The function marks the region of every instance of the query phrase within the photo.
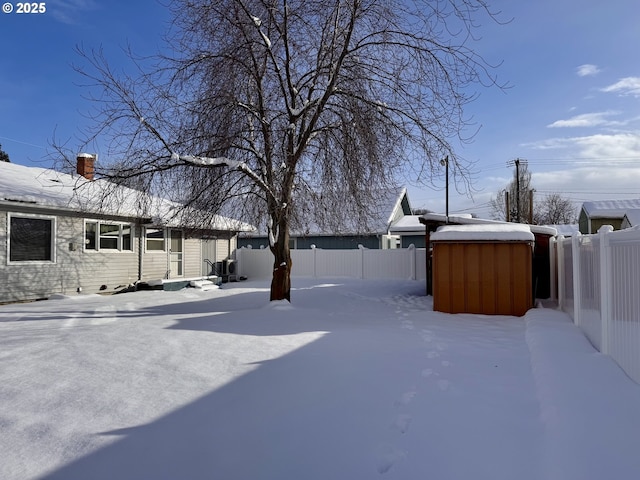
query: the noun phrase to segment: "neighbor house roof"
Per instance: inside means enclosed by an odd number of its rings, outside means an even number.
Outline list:
[[[291,226],[291,236],[298,237],[379,234],[387,234],[392,223],[397,219],[409,214],[411,210],[406,188],[402,187],[397,189],[378,190],[370,194],[375,199],[366,218],[357,218],[347,215],[339,215],[332,211],[322,221],[309,215],[304,217],[304,224]],[[243,235],[243,237],[263,237],[267,235],[263,225],[260,230]]]
[[[557,235],[561,235],[567,237],[575,236],[579,234],[579,224],[568,224],[564,225],[560,224],[561,225],[546,225],[546,227],[554,228],[557,232]]]
[[[631,209],[626,212],[625,215],[628,221],[631,226],[640,226],[640,209]]]
[[[482,224],[499,226],[500,225],[519,225],[514,223],[487,219],[473,218],[465,215],[459,216],[447,216],[442,214],[428,213],[420,217],[420,222],[424,224],[431,223],[436,223],[460,225]],[[554,236],[558,233],[555,228],[548,226],[521,224],[525,226],[530,232],[546,235]]]
[[[590,218],[623,218],[626,212],[630,210],[636,210],[640,209],[640,199],[626,199],[624,200],[609,200],[584,202],[582,208]]]
[[[159,225],[178,226],[216,230],[248,231],[252,229],[251,225],[223,216],[213,215],[207,225],[188,225],[178,219],[186,217],[182,213],[185,208],[181,205],[156,196],[146,195],[133,189],[118,185],[103,179],[89,180],[79,175],[72,175],[45,168],[24,166],[13,163],[0,162],[0,204],[8,207],[20,205],[43,209],[73,212],[127,218],[135,218]]]

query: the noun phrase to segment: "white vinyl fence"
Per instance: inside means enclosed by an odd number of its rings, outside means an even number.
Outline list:
[[[581,235],[565,239],[561,237],[557,240],[558,305],[572,316],[575,323],[581,327],[594,346],[603,353],[608,354],[636,381],[640,383],[640,230],[613,231],[611,226],[603,226],[596,235]]]
[[[339,250],[314,248],[301,250],[291,250],[292,260],[292,276],[313,277],[347,277],[367,279],[385,279],[390,278],[403,279],[426,280],[426,248],[419,249],[412,246],[405,249],[368,249],[364,248]],[[245,276],[249,278],[271,278],[273,268],[273,256],[268,249],[259,249],[241,248],[236,251],[236,258],[239,275]]]

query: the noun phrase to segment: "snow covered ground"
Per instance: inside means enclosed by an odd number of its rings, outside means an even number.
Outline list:
[[[432,299],[423,295],[424,283],[407,281],[315,280],[294,278],[293,303],[268,302],[268,282],[246,281],[210,291],[140,292],[107,297],[87,295],[32,303],[0,306],[0,479],[7,480],[46,479],[84,480],[115,479],[410,479],[539,480],[640,479],[640,387],[626,377],[611,359],[596,352],[567,316],[552,309],[533,309],[524,318],[442,314],[432,311]]]

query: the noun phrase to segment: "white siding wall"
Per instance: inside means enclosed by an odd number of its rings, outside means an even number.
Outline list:
[[[55,263],[32,263],[24,262],[7,264],[7,212],[0,212],[0,231],[5,232],[0,238],[0,302],[30,300],[47,297],[54,293],[72,294],[80,287],[84,293],[105,292],[113,292],[116,288],[136,281],[138,276],[137,242],[138,230],[132,240],[134,251],[128,252],[84,251],[84,218],[57,217],[56,222],[55,251],[56,259]],[[70,244],[74,245],[75,249],[70,249]],[[107,287],[100,291],[101,286]]]

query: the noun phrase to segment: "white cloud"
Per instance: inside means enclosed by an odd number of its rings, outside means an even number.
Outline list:
[[[621,132],[612,134],[599,134],[587,136],[555,138],[553,138],[525,145],[534,149],[541,150],[570,150],[572,158],[600,159],[603,161],[614,159],[633,159],[636,164],[640,158],[640,132]]]
[[[621,167],[613,167],[603,161],[601,166],[578,167],[571,167],[561,170],[540,172],[536,172],[535,162],[531,162],[529,167],[532,172],[532,183],[538,194],[543,195],[550,193],[558,193],[573,200],[578,204],[590,200],[601,200],[631,198],[640,198],[640,193],[637,187],[640,182],[640,168],[631,166]]]
[[[60,22],[72,25],[78,23],[78,18],[83,12],[88,11],[95,10],[98,6],[95,0],[49,0],[47,6],[47,10],[51,12],[53,17]]]
[[[624,125],[624,122],[606,120],[606,117],[615,115],[619,115],[620,112],[610,111],[603,112],[591,113],[578,115],[565,120],[558,120],[546,126],[552,128],[581,127],[612,126],[619,126]]]
[[[578,67],[577,67],[576,71],[578,76],[582,77],[589,76],[594,76],[601,72],[601,70],[595,65],[589,64],[585,64]]]
[[[637,97],[640,97],[640,77],[626,77],[611,85],[600,90],[608,93],[617,93],[624,96],[629,95]]]

